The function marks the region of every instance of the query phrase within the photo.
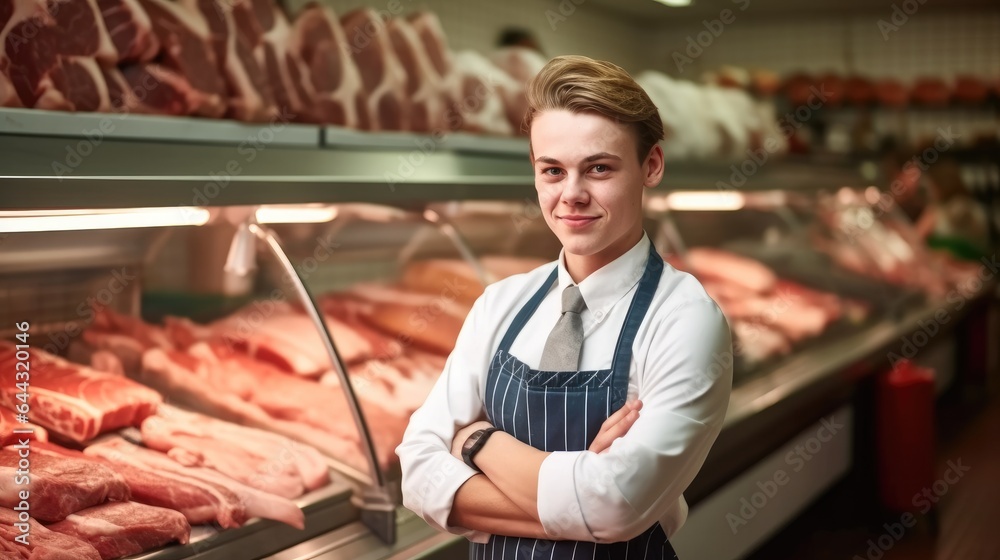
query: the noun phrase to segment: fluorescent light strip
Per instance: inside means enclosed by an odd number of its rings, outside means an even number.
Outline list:
[[[689,211],[708,211],[713,210],[726,211],[739,210],[745,206],[745,198],[742,193],[729,191],[688,191],[671,193],[666,198],[666,206],[672,210]]]
[[[267,206],[256,209],[256,219],[258,223],[322,223],[329,222],[336,218],[338,214],[338,210],[333,207],[290,207]]]
[[[659,3],[672,7],[685,7],[691,5],[691,0],[653,0]]]
[[[207,209],[195,207],[172,207],[170,208],[145,208],[114,210],[97,209],[89,210],[54,210],[41,212],[35,211],[0,211],[0,233],[94,230],[181,226],[200,226],[208,222],[210,216]]]

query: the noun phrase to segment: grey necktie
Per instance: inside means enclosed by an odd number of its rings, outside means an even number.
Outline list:
[[[582,319],[580,313],[586,308],[586,304],[577,285],[570,285],[562,292],[562,315],[552,330],[545,344],[540,365],[540,371],[577,371],[584,336],[583,332]]]

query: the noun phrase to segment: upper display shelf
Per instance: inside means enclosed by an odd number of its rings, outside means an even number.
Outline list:
[[[102,114],[71,114],[33,110],[1,109],[0,118],[0,210],[34,210],[107,207],[111,208],[367,202],[416,208],[429,202],[456,200],[521,200],[534,197],[533,175],[527,156],[528,140],[456,133],[442,136],[401,133],[370,133],[334,128],[282,123],[249,124],[189,118]],[[841,162],[795,162],[773,159],[769,162],[749,156],[742,162],[670,162],[660,189],[778,189],[811,190],[861,184],[862,180],[856,168]]]

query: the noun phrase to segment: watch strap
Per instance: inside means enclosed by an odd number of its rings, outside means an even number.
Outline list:
[[[474,457],[483,447],[491,435],[495,432],[500,431],[499,428],[493,427],[478,430],[471,435],[463,447],[462,455],[466,464],[477,471],[482,472],[474,462]]]

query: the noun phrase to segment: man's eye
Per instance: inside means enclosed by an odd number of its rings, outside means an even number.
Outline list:
[[[604,173],[611,170],[606,165],[600,164],[598,164],[594,166],[593,165],[592,170],[597,173]]]
[[[547,168],[542,170],[542,174],[554,176],[560,175],[561,171],[559,168]]]

